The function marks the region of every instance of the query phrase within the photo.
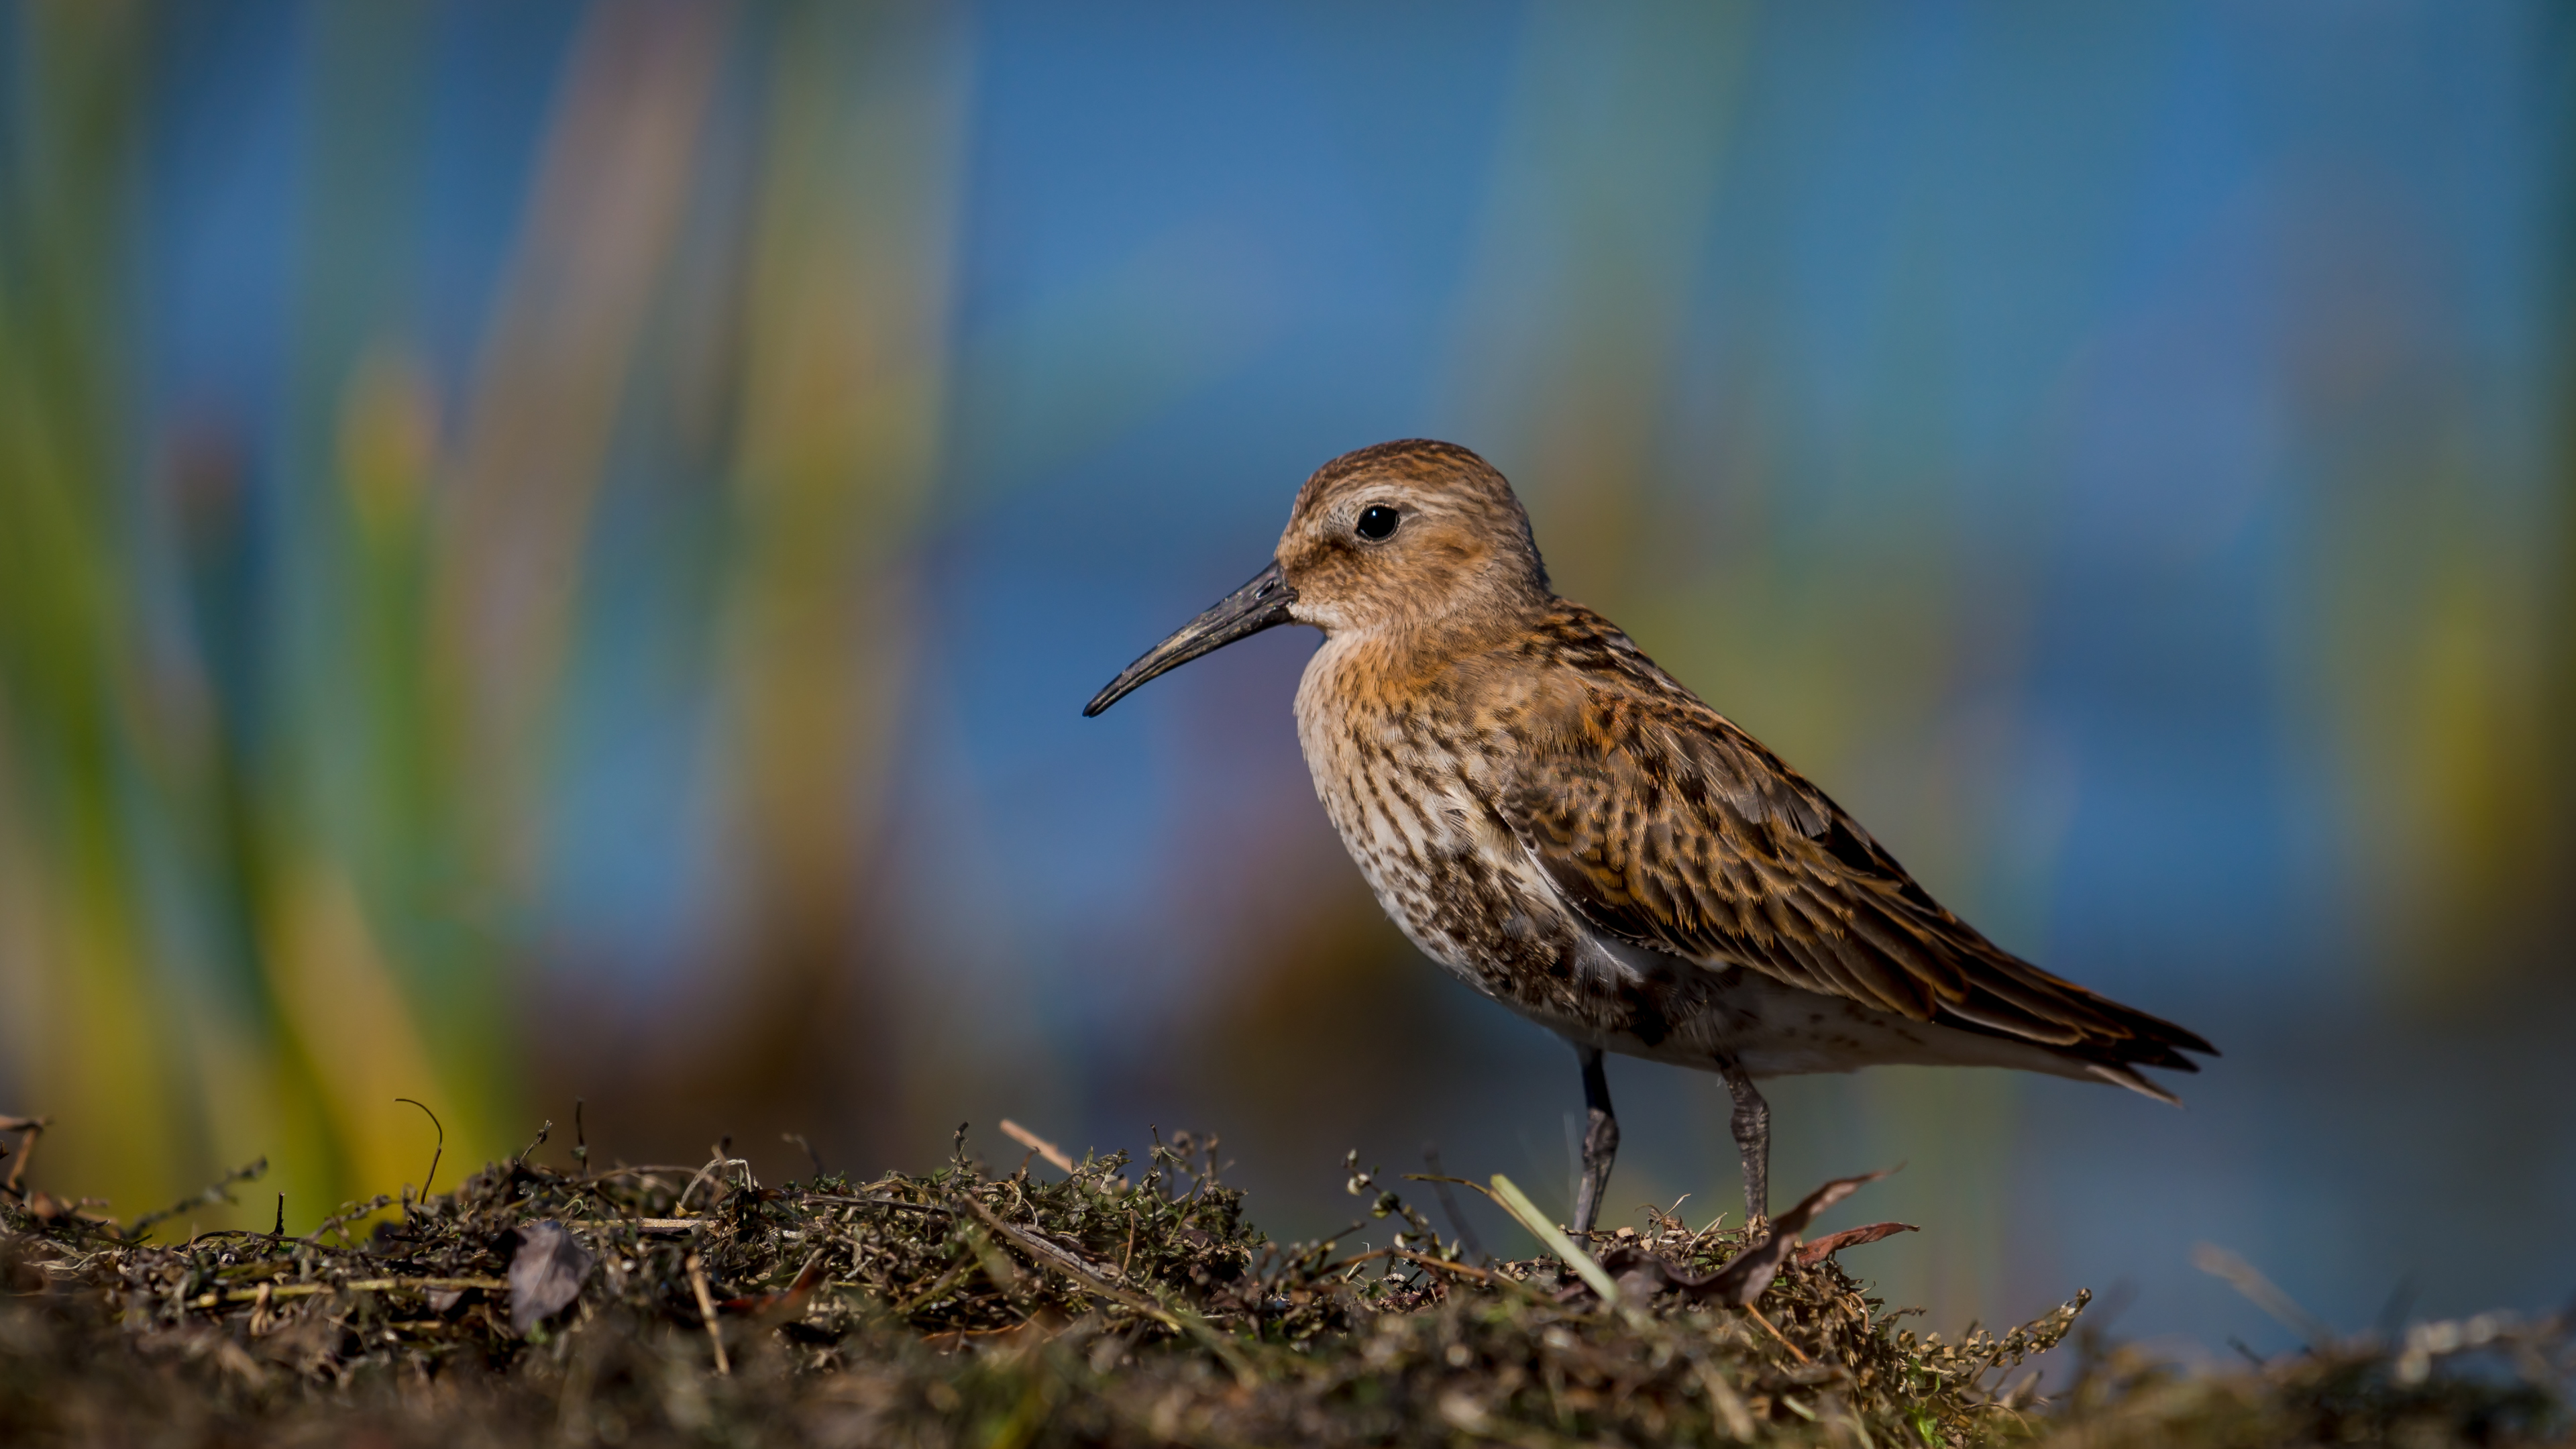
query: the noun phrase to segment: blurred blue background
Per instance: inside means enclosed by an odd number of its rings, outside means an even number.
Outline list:
[[[2123,1284],[2119,1333],[2282,1348],[2290,1337],[2188,1262],[2200,1240],[2240,1252],[2330,1321],[2557,1304],[2576,1286],[2576,910],[2576,485],[2570,19],[2547,4],[1353,6],[20,3],[0,32],[0,1108],[55,1117],[33,1180],[131,1217],[263,1152],[292,1224],[418,1178],[432,1134],[397,1094],[440,1108],[452,1163],[514,1150],[581,1097],[594,1153],[694,1163],[724,1134],[769,1177],[833,1168],[929,1167],[962,1119],[989,1160],[1015,1162],[1003,1115],[1079,1150],[1212,1130],[1274,1232],[1329,1233],[1356,1214],[1339,1163],[1511,1174],[1563,1211],[1580,1093],[1567,1049],[1426,967],[1379,914],[1312,800],[1288,708],[1312,635],[1279,630],[1169,677],[1096,722],[1077,709],[1127,659],[1263,564],[1303,475],[1346,448],[1416,434],[1472,445],[1515,480],[1556,580],[1841,799],[1942,898],[2011,948],[2218,1042],[2183,1111],[2077,1083],[1895,1069],[1774,1087],[1779,1189],[1905,1161],[1843,1215],[1923,1226],[1847,1260],[1946,1333]],[[1627,1133],[1611,1205],[1738,1202],[1714,1079],[1623,1061],[1611,1070]]]

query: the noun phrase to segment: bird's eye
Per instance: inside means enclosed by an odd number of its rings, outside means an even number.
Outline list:
[[[1363,510],[1356,523],[1355,530],[1360,538],[1370,541],[1381,541],[1391,536],[1400,521],[1401,515],[1396,508],[1375,504]]]

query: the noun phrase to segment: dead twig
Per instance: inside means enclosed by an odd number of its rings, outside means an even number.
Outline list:
[[[2299,1335],[2313,1351],[2331,1347],[2338,1338],[2331,1326],[2317,1318],[2243,1258],[2207,1242],[2195,1246],[2191,1257],[2195,1266],[2204,1272],[2222,1279],[2281,1324]]]
[[[689,1279],[705,1330],[712,1346],[716,1372],[720,1376],[730,1376],[729,1361],[717,1320],[717,1314],[704,1270],[703,1259],[693,1251],[685,1260],[684,1269]]]
[[[267,1159],[262,1157],[242,1167],[234,1169],[219,1180],[187,1198],[162,1209],[142,1214],[122,1230],[122,1236],[134,1240],[155,1225],[200,1207],[210,1207],[233,1202],[229,1189],[239,1183],[255,1180],[264,1174],[268,1165]]]
[[[705,1226],[709,1220],[704,1218],[639,1218],[600,1218],[571,1220],[570,1226],[594,1229],[630,1227],[647,1236],[674,1236],[692,1233]]]
[[[800,1133],[783,1133],[780,1140],[799,1147],[807,1156],[812,1167],[816,1181],[821,1180],[826,1174],[822,1160],[806,1136]]]
[[[9,1196],[23,1200],[22,1176],[33,1149],[45,1128],[50,1125],[50,1117],[33,1117],[0,1116],[0,1132],[17,1132],[21,1134],[16,1155],[5,1180],[0,1186]]]
[[[271,1298],[280,1299],[329,1294],[339,1292],[450,1291],[472,1289],[498,1292],[508,1286],[504,1280],[482,1277],[428,1277],[420,1278],[379,1278],[352,1280],[344,1282],[288,1283],[265,1282],[254,1288],[208,1291],[188,1300],[190,1307],[209,1310],[223,1303],[261,1302]]]
[[[940,1205],[914,1203],[898,1199],[874,1196],[841,1194],[803,1194],[799,1200],[809,1203],[882,1207],[940,1216],[954,1216],[953,1209]]]
[[[1075,1171],[1075,1165],[1071,1158],[1060,1148],[1010,1119],[1005,1118],[997,1125],[1004,1134],[1035,1153],[1060,1171],[1070,1175]]]
[[[1461,1180],[1447,1175],[1442,1167],[1436,1145],[1425,1143],[1425,1157],[1429,1172],[1418,1176],[1408,1174],[1408,1180],[1425,1180],[1431,1183],[1444,1212],[1450,1220],[1457,1243],[1468,1253],[1481,1259],[1488,1256],[1464,1216],[1449,1186]]]
[[[1747,1303],[1742,1310],[1765,1330],[1803,1365],[1810,1364],[1813,1360],[1790,1341],[1757,1308]]]
[[[675,1215],[685,1213],[688,1201],[700,1183],[709,1180],[712,1175],[737,1166],[749,1169],[747,1160],[730,1156],[727,1144],[720,1144],[711,1148],[712,1156],[708,1163],[698,1169],[673,1206]]]
[[[425,1201],[429,1197],[436,1170],[443,1156],[443,1125],[435,1114],[425,1103],[406,1097],[396,1097],[395,1102],[413,1105],[423,1111],[430,1119],[437,1135],[432,1158],[418,1193],[418,1200]],[[409,1216],[411,1204],[407,1200],[404,1213]]]
[[[971,1196],[957,1199],[992,1231],[1021,1248],[1039,1263],[1069,1277],[1094,1294],[1150,1316],[1175,1331],[1199,1339],[1224,1362],[1247,1389],[1258,1386],[1261,1376],[1230,1337],[1218,1332],[1196,1313],[1184,1308],[1168,1307],[1142,1294],[1114,1286],[1072,1254],[1005,1221]]]
[[[1546,1296],[1528,1284],[1480,1267],[1405,1250],[1385,1250],[1393,1257],[1467,1278],[1509,1291],[1525,1295],[1536,1301],[1545,1301]]]

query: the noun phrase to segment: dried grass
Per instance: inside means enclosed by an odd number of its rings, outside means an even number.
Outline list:
[[[1753,1313],[1676,1294],[1606,1305],[1554,1258],[1476,1266],[1400,1198],[1359,1174],[1367,1242],[1270,1243],[1189,1138],[1155,1151],[1135,1182],[1124,1154],[996,1177],[959,1158],[929,1175],[762,1186],[722,1153],[703,1167],[560,1172],[524,1159],[502,1164],[362,1235],[345,1228],[388,1204],[361,1204],[306,1238],[232,1232],[156,1246],[47,1198],[1,1203],[0,1438],[14,1444],[975,1444],[1815,1443],[1946,1446],[2052,1437],[2080,1443],[2533,1443],[2558,1430],[2569,1358],[2558,1325],[2487,1324],[2384,1349],[2350,1346],[2234,1377],[2188,1376],[2105,1352],[2062,1403],[2041,1406],[1999,1388],[2004,1375],[2069,1332],[2084,1295],[2029,1326],[1951,1344],[1909,1332],[1831,1258],[1786,1262]],[[1744,1249],[1742,1235],[1659,1219],[1590,1243],[1614,1262],[1660,1259],[1677,1281],[1714,1272]],[[2453,1371],[2481,1353],[2518,1372]]]

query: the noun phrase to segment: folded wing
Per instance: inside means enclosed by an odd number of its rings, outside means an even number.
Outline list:
[[[2041,1043],[2111,1069],[2102,1074],[2163,1096],[2123,1067],[2138,1065],[2197,1070],[2183,1051],[2216,1054],[2198,1035],[2059,978],[2001,949],[1934,900],[1830,798],[1656,667],[1605,619],[1565,603],[1546,640],[1553,663],[1573,673],[1495,780],[1495,809],[1568,902],[1598,929],[1639,946],[1713,967],[1740,963],[1794,986],[1922,1020]]]

